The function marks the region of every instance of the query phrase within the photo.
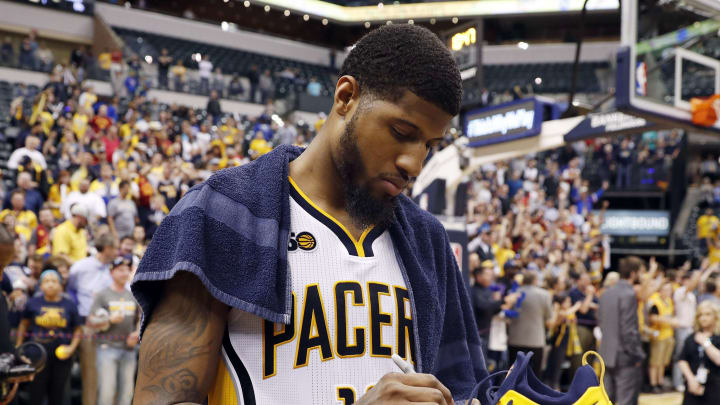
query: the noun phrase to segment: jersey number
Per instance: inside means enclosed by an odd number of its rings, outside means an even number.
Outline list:
[[[337,398],[341,405],[352,405],[356,400],[356,392],[354,388],[350,386],[337,386]],[[374,385],[371,385],[366,388],[366,392],[372,389]]]

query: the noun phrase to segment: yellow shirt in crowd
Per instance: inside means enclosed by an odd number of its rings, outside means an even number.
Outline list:
[[[702,215],[697,221],[697,238],[700,239],[706,238],[710,238],[714,237],[717,232],[717,228],[720,223],[720,219],[714,215]]]
[[[708,257],[710,264],[713,264],[720,263],[720,249],[719,249],[713,245],[715,244],[710,244],[708,248]]]
[[[658,315],[661,317],[672,317],[674,314],[674,306],[671,298],[667,301],[663,300],[658,292],[657,292],[650,296],[649,301],[650,307],[655,306],[658,310]],[[665,340],[673,337],[674,333],[673,327],[669,324],[664,322],[662,323],[656,323],[651,325],[651,329],[658,332],[658,336],[653,338],[653,340]]]
[[[71,220],[66,220],[55,229],[52,240],[52,255],[65,255],[74,262],[82,259],[87,256],[87,236],[84,229],[79,229],[73,224]]]
[[[104,53],[100,53],[98,57],[98,61],[100,66],[103,70],[109,70],[111,67],[112,60],[111,58],[111,54],[108,52],[102,52]]]
[[[4,221],[5,217],[9,215],[12,215],[16,217],[15,232],[23,236],[27,242],[32,238],[32,233],[36,228],[38,223],[37,218],[33,211],[27,210],[23,210],[17,213],[11,209],[7,209],[0,211],[0,222]]]
[[[72,124],[72,129],[78,140],[81,140],[85,134],[88,126],[88,116],[85,114],[79,112],[74,114]]]

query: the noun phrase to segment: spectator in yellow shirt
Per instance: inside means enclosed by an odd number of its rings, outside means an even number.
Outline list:
[[[258,131],[255,135],[249,146],[249,153],[252,160],[256,159],[272,150],[272,146],[266,141],[262,132]]]
[[[707,208],[704,214],[698,218],[696,225],[697,231],[697,238],[701,240],[708,238],[713,238],[717,233],[718,226],[720,223],[720,219],[716,216],[711,208]]]
[[[86,109],[80,108],[78,112],[73,115],[72,126],[73,132],[78,140],[82,140],[88,128],[89,119],[89,115]]]
[[[106,71],[109,71],[111,67],[112,61],[111,53],[110,53],[108,48],[104,48],[103,52],[101,52],[98,56],[98,62],[100,66],[100,68]]]
[[[16,233],[22,235],[25,239],[25,241],[29,241],[33,232],[37,226],[37,218],[33,211],[27,210],[25,208],[25,192],[21,189],[16,189],[11,194],[11,208],[0,211],[0,222],[4,221],[5,217],[9,215],[14,216],[16,220],[14,229]]]
[[[708,259],[711,265],[720,263],[720,239],[716,238],[708,238],[704,241],[707,247],[708,251]]]
[[[65,258],[72,263],[87,257],[87,234],[84,228],[87,226],[87,220],[90,210],[81,204],[74,204],[71,209],[71,218],[67,220],[55,228],[52,239],[52,256],[60,256]]]
[[[182,92],[184,88],[185,79],[186,73],[186,69],[183,64],[182,60],[179,59],[176,65],[172,67],[171,71],[174,78],[174,90],[177,92]]]

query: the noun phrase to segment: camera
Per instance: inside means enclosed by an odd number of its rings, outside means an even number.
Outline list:
[[[33,374],[39,372],[44,368],[47,358],[47,352],[43,346],[35,342],[26,342],[17,349],[16,353],[4,353],[0,354],[0,383],[4,383],[10,378],[21,377]]]

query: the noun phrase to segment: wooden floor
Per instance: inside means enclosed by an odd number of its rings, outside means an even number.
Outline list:
[[[680,405],[682,402],[682,394],[677,392],[661,394],[641,394],[639,400],[639,405]]]

